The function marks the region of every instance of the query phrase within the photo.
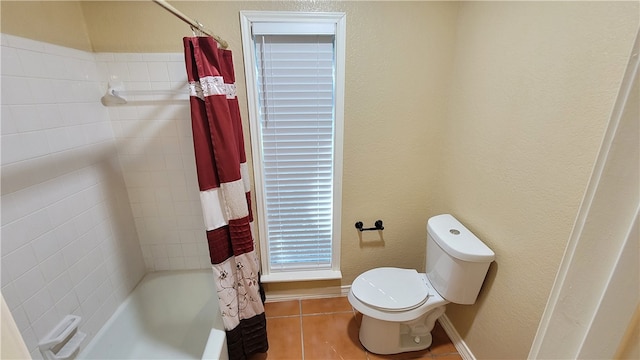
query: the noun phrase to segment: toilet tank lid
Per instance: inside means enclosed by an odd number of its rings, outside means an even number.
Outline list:
[[[492,262],[495,258],[495,253],[469,230],[450,214],[443,214],[432,217],[428,220],[427,231],[438,245],[450,255],[460,260],[474,262]]]

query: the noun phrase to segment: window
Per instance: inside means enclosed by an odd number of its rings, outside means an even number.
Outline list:
[[[241,18],[254,171],[256,183],[255,190],[262,262],[263,281],[267,282],[341,278],[339,265],[340,255],[340,228],[345,37],[345,13],[248,12],[242,11]]]

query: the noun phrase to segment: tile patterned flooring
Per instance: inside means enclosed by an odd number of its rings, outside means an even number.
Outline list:
[[[454,346],[438,322],[432,332],[433,342],[429,348],[424,350],[392,355],[377,355],[369,352],[359,343],[358,334],[362,315],[352,308],[345,296],[334,298],[299,300],[265,303],[265,312],[267,319],[267,329],[270,349],[267,353],[254,355],[250,360],[329,360],[336,359],[349,360],[353,359],[372,360],[379,360],[432,359],[443,360],[462,359]]]

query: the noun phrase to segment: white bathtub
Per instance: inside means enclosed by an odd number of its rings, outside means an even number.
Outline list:
[[[78,355],[78,359],[228,359],[225,334],[221,315],[219,311],[212,270],[196,270],[194,271],[173,271],[148,273],[92,340]]]

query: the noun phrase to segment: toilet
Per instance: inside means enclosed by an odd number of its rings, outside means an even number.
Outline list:
[[[348,299],[352,306],[363,315],[359,335],[360,342],[368,351],[378,354],[392,354],[425,349],[431,345],[432,339],[431,333],[436,321],[445,311],[445,307],[447,303],[471,304],[475,302],[489,267],[495,256],[494,252],[450,214],[441,214],[428,219],[427,227],[426,273],[418,273],[416,270],[390,267],[375,268],[362,273],[353,282],[348,295]]]

